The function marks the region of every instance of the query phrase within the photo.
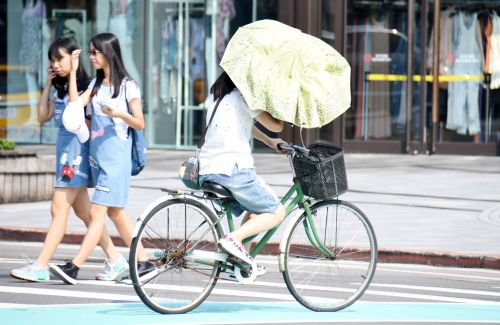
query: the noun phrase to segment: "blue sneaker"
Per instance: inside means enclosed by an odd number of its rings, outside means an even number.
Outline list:
[[[115,280],[124,272],[128,269],[128,263],[126,259],[120,254],[118,261],[114,261],[106,259],[104,263],[104,272],[96,275],[96,280],[111,281]]]
[[[23,267],[11,270],[10,275],[17,279],[29,281],[34,282],[46,282],[50,281],[50,275],[48,267],[43,267],[39,266],[37,262],[33,262]]]

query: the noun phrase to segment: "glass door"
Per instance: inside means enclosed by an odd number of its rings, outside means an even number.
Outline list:
[[[147,133],[149,145],[153,147],[161,147],[190,148],[196,145],[199,138],[203,123],[205,106],[204,102],[207,96],[209,87],[214,81],[216,76],[215,36],[215,26],[216,0],[153,0],[148,3],[147,11],[148,23],[146,32],[147,38],[146,71],[145,94],[148,109],[147,116]]]
[[[425,74],[422,26],[421,1],[409,0],[404,1],[357,0],[347,3],[347,21],[345,33],[346,41],[345,55],[351,65],[352,73],[351,86],[352,96],[351,107],[345,114],[344,142],[346,147],[354,151],[391,152],[397,153],[413,151],[411,144],[423,140],[425,109],[422,105],[425,101]]]

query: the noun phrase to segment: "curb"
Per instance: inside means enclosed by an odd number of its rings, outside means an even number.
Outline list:
[[[43,242],[47,233],[47,228],[25,227],[0,227],[0,240],[10,241],[31,242]],[[80,245],[83,240],[85,233],[83,232],[75,232],[67,231],[62,239],[61,243],[70,244]],[[111,236],[113,243],[117,246],[126,246],[124,242],[120,236]]]
[[[459,254],[450,252],[415,251],[407,250],[408,251],[379,248],[378,261],[387,263],[419,264],[423,265],[453,267],[474,268],[483,268],[500,270],[500,256],[478,255]],[[0,227],[0,239],[8,241],[43,242],[47,232],[47,228],[15,227]],[[81,232],[66,232],[63,238],[62,243],[79,245],[82,241],[85,233]],[[262,249],[261,253],[271,255],[279,255],[279,243],[269,243]],[[118,246],[126,246],[120,236],[111,236],[114,244]]]

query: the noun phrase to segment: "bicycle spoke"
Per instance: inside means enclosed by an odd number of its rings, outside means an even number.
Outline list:
[[[320,311],[335,311],[346,307],[354,302],[361,296],[368,286],[375,270],[377,249],[374,233],[369,222],[360,210],[345,202],[333,200],[319,202],[311,207],[311,213],[315,218],[307,218],[306,214],[297,220],[288,237],[285,253],[285,267],[284,278],[290,291],[299,302],[308,308]],[[317,293],[324,283],[332,284],[335,288],[330,291],[328,295]],[[330,255],[325,254],[325,249],[334,254]],[[309,225],[305,220],[315,223]],[[318,242],[322,244],[320,248]]]
[[[213,265],[200,264],[189,254],[195,250],[204,250],[210,252],[218,252],[216,243],[219,237],[219,230],[213,225],[216,218],[210,210],[197,201],[190,199],[175,199],[161,203],[145,218],[137,236],[133,241],[130,255],[132,280],[134,284],[134,288],[143,302],[155,311],[162,313],[184,313],[196,307],[208,296],[216,283],[219,271],[219,262],[214,261]],[[140,246],[145,249],[154,268],[140,274],[138,268],[133,261],[137,261],[137,253]],[[189,287],[189,290],[172,290],[173,287]]]

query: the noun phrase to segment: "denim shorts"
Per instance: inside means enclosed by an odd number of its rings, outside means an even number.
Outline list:
[[[240,170],[235,166],[231,176],[220,174],[214,174],[200,175],[199,180],[200,184],[207,181],[213,182],[222,185],[231,192],[235,200],[230,206],[234,216],[239,216],[245,211],[258,214],[263,213],[274,213],[280,205],[280,201],[274,192],[260,177],[256,175],[255,169],[244,169]]]

